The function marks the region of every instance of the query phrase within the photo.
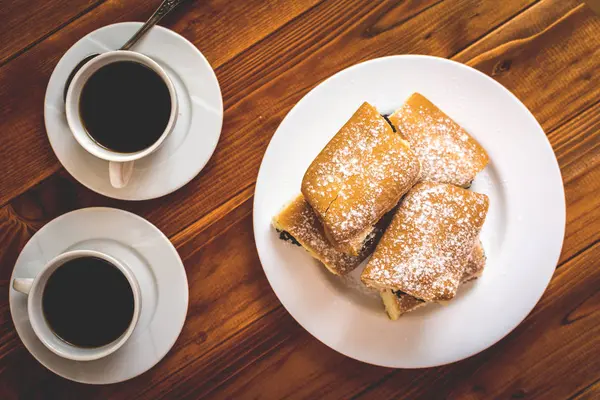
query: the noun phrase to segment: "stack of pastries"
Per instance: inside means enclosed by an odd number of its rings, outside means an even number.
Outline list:
[[[345,275],[359,266],[365,259],[370,258],[360,276],[366,286],[379,292],[389,318],[396,320],[404,313],[433,302],[443,303],[452,300],[461,284],[478,277],[484,270],[486,257],[478,237],[490,206],[487,196],[467,189],[475,177],[489,162],[488,155],[478,142],[455,122],[422,95],[415,93],[397,110],[386,119],[370,104],[364,102],[312,162],[305,173],[298,196],[273,218],[273,225],[282,239],[301,246],[335,275]]]

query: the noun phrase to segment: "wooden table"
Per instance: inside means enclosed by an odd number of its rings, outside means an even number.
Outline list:
[[[205,54],[219,77],[225,109],[223,132],[215,154],[200,175],[177,192],[152,201],[126,202],[105,198],[83,187],[64,171],[50,148],[43,124],[43,99],[49,76],[63,53],[83,35],[113,22],[147,19],[160,0],[0,0],[0,385],[0,399],[252,398],[299,398],[490,399],[495,398],[600,399],[600,18],[578,0],[410,0],[402,1],[236,0],[198,0],[187,3],[161,23],[189,39]],[[252,199],[258,168],[267,144],[285,114],[309,90],[331,74],[358,62],[381,56],[409,53],[429,54],[461,61],[493,77],[520,98],[543,126],[558,158],[565,186],[567,206],[567,231],[560,261],[549,288],[528,318],[501,342],[478,355],[452,365],[422,370],[395,370],[363,364],[334,352],[304,331],[283,308],[269,286],[258,260],[252,233]],[[123,208],[149,219],[172,240],[184,262],[190,285],[190,307],[183,332],[165,359],[147,373],[128,382],[100,387],[86,386],[59,378],[36,362],[21,343],[12,324],[8,303],[9,278],[20,249],[41,226],[67,211],[99,205]]]

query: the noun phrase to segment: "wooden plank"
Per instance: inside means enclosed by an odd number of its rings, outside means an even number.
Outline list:
[[[217,70],[226,105],[224,128],[217,151],[199,176],[177,192],[160,199],[135,204],[108,200],[101,196],[90,195],[76,184],[78,199],[73,199],[73,191],[66,191],[62,203],[80,207],[103,204],[132,209],[147,218],[170,236],[190,224],[255,181],[260,161],[270,138],[286,112],[314,85],[341,68],[368,58],[392,54],[412,52],[450,56],[484,33],[492,26],[519,12],[531,0],[523,0],[497,5],[473,0],[432,3],[412,18],[394,26],[390,21],[406,19],[405,7],[395,2],[369,3],[354,0],[345,2],[324,2],[311,9],[263,40],[221,66]],[[36,177],[23,178],[22,174],[35,173],[36,167],[16,170],[6,181],[35,182]],[[433,28],[461,34],[445,35],[429,34]],[[14,186],[7,197],[22,189],[22,182]],[[332,26],[336,29],[326,31],[315,29],[315,26]],[[21,164],[27,164],[27,155],[20,151],[24,158]],[[406,41],[393,40],[398,37],[407,37]],[[430,23],[439,17],[439,22],[434,26]],[[472,16],[465,22],[465,15]]]
[[[28,389],[38,394],[70,392],[83,397],[128,398],[144,387],[144,397],[177,396],[196,398],[203,394],[224,398],[269,393],[275,398],[294,395],[299,397],[348,398],[361,392],[383,378],[385,391],[401,390],[408,399],[435,392],[421,392],[428,386],[450,393],[451,382],[475,371],[481,363],[492,363],[500,377],[513,367],[506,357],[503,362],[495,361],[507,349],[503,342],[478,356],[454,365],[434,369],[424,375],[422,370],[399,371],[388,377],[391,370],[357,362],[328,349],[301,328],[283,311],[264,278],[254,247],[251,223],[252,187],[248,187],[205,217],[172,238],[186,266],[190,285],[190,312],[183,332],[175,347],[160,365],[129,384],[111,386],[98,392],[60,379],[48,378],[41,366],[28,366]],[[582,250],[600,239],[600,231],[594,229],[600,216],[600,198],[587,195],[589,188],[578,179],[581,175],[593,182],[600,182],[600,166],[596,144],[600,127],[600,102],[577,117],[550,133],[550,138],[557,151],[566,185],[569,233],[564,247],[563,260],[572,259],[560,268],[543,300],[524,324],[536,330],[525,339],[514,339],[515,332],[508,337],[515,354],[534,344],[540,353],[546,333],[552,337],[555,331],[544,322],[548,317],[559,318],[554,302],[573,307],[581,303],[581,298],[573,299],[571,291],[585,297],[598,278],[598,265],[592,261],[599,250],[597,244],[592,256],[579,254]],[[6,261],[13,259],[43,216],[43,207],[60,210],[51,197],[39,196],[17,214],[7,206],[3,208],[3,242],[12,246],[11,255]],[[20,373],[8,362],[29,357],[12,329],[7,305],[0,313],[0,356],[0,382]],[[8,293],[8,278],[12,269],[3,258],[0,279]],[[562,348],[562,340],[573,339],[562,332],[550,348]],[[590,282],[571,282],[573,272],[586,275]],[[590,375],[582,375],[581,381],[568,383],[572,391],[582,386]],[[578,352],[575,362],[587,362],[586,353]],[[587,221],[591,229],[573,228],[580,221]],[[520,363],[538,362],[533,353]],[[594,307],[587,302],[575,315]],[[24,387],[11,387],[18,394]],[[0,303],[7,304],[5,296]],[[564,357],[562,353],[552,357]]]
[[[600,378],[589,386],[583,389],[578,393],[568,400],[597,400],[600,396]]]
[[[561,364],[566,356],[566,366],[572,368],[586,356],[575,350],[571,359],[559,348],[574,349],[566,341],[572,341],[582,349],[594,343],[594,336],[583,336],[587,343],[573,339],[575,329],[597,334],[597,312],[597,296],[591,295],[591,288],[597,289],[597,246],[578,255],[586,243],[598,241],[592,230],[597,218],[595,201],[583,201],[591,194],[579,178],[600,182],[596,141],[598,108],[591,107],[585,116],[569,122],[570,127],[554,131],[549,135],[558,154],[566,184],[569,209],[576,208],[577,212],[568,214],[569,226],[576,221],[591,221],[583,236],[565,245],[564,260],[571,258],[557,273],[558,289],[551,287],[528,321],[497,346],[464,362],[425,373],[421,371],[401,371],[386,379],[387,370],[354,362],[328,349],[305,333],[279,306],[262,275],[251,236],[250,202],[243,201],[251,192],[255,171],[250,181],[236,180],[237,187],[226,181],[227,174],[203,188],[213,191],[215,186],[230,185],[218,201],[209,199],[210,207],[194,209],[204,211],[177,221],[192,222],[204,215],[204,220],[192,224],[174,237],[187,268],[191,291],[191,303],[199,306],[190,313],[182,335],[170,355],[154,369],[131,382],[99,388],[82,386],[56,378],[32,360],[13,333],[5,300],[0,297],[0,380],[0,389],[7,397],[43,398],[46,393],[63,393],[74,398],[130,398],[139,394],[140,386],[147,389],[143,397],[169,396],[174,393],[192,398],[204,394],[220,397],[262,395],[261,386],[275,394],[295,394],[299,397],[319,396],[335,398],[359,394],[372,383],[384,378],[381,394],[414,397],[435,394],[437,389],[473,397],[484,397],[488,392],[499,395],[562,394],[561,388],[551,387],[547,393],[538,389],[542,383],[526,373],[523,383],[487,382],[488,376],[478,371],[479,364],[496,370],[495,379],[507,370],[513,380],[515,362],[521,353],[528,354],[524,365],[542,377],[549,365]],[[30,233],[53,216],[86,204],[120,204],[93,194],[63,175],[42,185],[1,210],[11,246],[20,249]],[[0,282],[7,288],[7,272],[13,267],[5,261],[18,254],[16,250],[0,254]],[[556,321],[588,295],[593,296],[571,314],[581,318],[557,329]],[[583,388],[598,365],[585,364],[579,381],[569,383],[569,388]],[[465,373],[477,373],[483,386],[463,387],[460,382]],[[166,207],[174,199],[159,199],[160,201],[135,204],[147,214],[152,207]],[[233,127],[244,128],[243,110],[259,115],[254,108],[244,105],[249,109],[236,111]],[[255,143],[246,136],[228,143],[227,148],[249,146]],[[502,366],[494,366],[500,356],[495,349],[499,347],[516,358],[504,357]],[[559,123],[552,116],[543,124],[548,131]],[[193,192],[181,198],[194,208]],[[547,360],[541,361],[538,354],[544,354],[549,349],[555,350]],[[521,83],[535,88],[545,82],[538,76],[539,81]],[[290,390],[274,387],[283,380],[289,383]],[[584,279],[571,271],[586,271],[592,269]],[[241,98],[230,107],[235,108],[246,103]],[[303,17],[284,28],[283,32],[302,21]],[[278,98],[270,90],[257,91]],[[366,391],[363,396],[370,397],[379,393]],[[166,227],[173,226],[164,220],[156,219]],[[594,98],[594,90],[581,95]],[[569,117],[569,110],[565,110],[561,121]],[[256,128],[251,129],[254,134],[265,134]],[[249,91],[255,101],[262,98]],[[560,88],[554,87],[555,95],[560,96]],[[28,383],[18,378],[27,374]],[[554,64],[570,62],[553,59]],[[249,52],[261,50],[253,47]]]
[[[61,28],[70,23],[103,2],[105,0],[54,0],[48,1],[13,0],[1,2],[0,10],[0,39],[0,66]]]
[[[555,126],[568,119],[583,109],[600,100],[600,76],[597,72],[600,68],[600,37],[596,34],[600,29],[600,19],[586,6],[575,0],[551,0],[541,2],[511,21],[495,32],[458,55],[456,59],[488,74],[508,88],[523,101],[545,128]],[[523,85],[523,82],[539,82],[537,86]]]
[[[600,239],[600,206],[598,196],[600,192],[600,102],[599,102],[548,135],[558,159],[565,187],[567,210],[567,225],[560,263],[575,255],[579,251],[589,246]]]
[[[43,101],[48,80],[54,67],[64,52],[82,36],[105,25],[132,20],[145,20],[159,4],[160,0],[127,2],[108,0],[55,34],[40,43],[29,51],[0,68],[0,130],[3,134],[0,140],[0,170],[4,172],[0,177],[0,206],[57,171],[60,165],[52,152],[46,136],[43,119]],[[305,0],[290,2],[283,0],[232,2],[225,0],[216,0],[209,2],[202,1],[186,2],[160,23],[182,34],[201,50],[215,68],[296,17],[320,0]]]

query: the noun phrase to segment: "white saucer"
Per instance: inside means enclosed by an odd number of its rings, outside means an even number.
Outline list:
[[[285,117],[268,146],[257,179],[254,203],[254,232],[259,256],[269,282],[282,303],[294,318],[309,332],[330,347],[352,358],[381,366],[407,368],[428,367],[454,362],[486,349],[506,335],[520,323],[537,303],[553,274],[561,249],[565,225],[565,199],[560,171],[552,149],[540,125],[520,101],[501,85],[475,69],[444,59],[425,56],[396,56],[372,60],[341,71],[320,84],[304,97]],[[271,225],[271,218],[299,193],[302,176],[316,155],[362,103],[367,100],[383,113],[392,113],[415,91],[422,93],[472,134],[490,154],[490,163],[474,182],[472,190],[485,193],[490,197],[490,208],[481,236],[487,256],[487,265],[482,277],[462,288],[457,297],[446,306],[432,305],[407,314],[396,321],[389,321],[377,293],[367,292],[359,279],[360,267],[349,276],[340,280],[330,274],[303,250],[279,240]]]
[[[127,188],[116,189],[111,186],[108,177],[108,163],[89,154],[74,139],[67,124],[63,96],[64,85],[68,76],[79,61],[91,54],[117,49],[142,25],[135,21],[106,26],[90,33],[73,45],[60,60],[53,72],[47,88],[44,107],[45,125],[51,145],[57,157],[69,173],[81,183],[92,190],[109,197],[127,200],[144,200],[159,197],[175,191],[190,181],[201,171],[215,150],[221,131],[223,116],[223,103],[217,78],[207,60],[195,46],[177,33],[159,26],[153,28],[131,49],[150,57],[164,68],[175,86],[179,104],[179,115],[174,129],[158,151],[135,163],[133,175]]]
[[[18,334],[28,350],[41,364],[62,377],[83,383],[104,384],[119,382],[138,376],[152,367],[162,359],[172,347],[180,333],[186,317],[188,304],[188,285],[184,266],[175,248],[164,234],[148,221],[132,213],[110,208],[88,208],[71,212],[54,219],[37,232],[25,246],[16,263],[11,279],[18,277],[25,278],[34,277],[45,263],[57,255],[67,250],[84,249],[102,251],[127,264],[135,275],[140,285],[142,305],[139,321],[132,335],[122,348],[105,358],[99,360],[80,362],[63,359],[46,348],[35,335],[29,321],[27,310],[27,296],[10,288],[9,298],[11,314]]]

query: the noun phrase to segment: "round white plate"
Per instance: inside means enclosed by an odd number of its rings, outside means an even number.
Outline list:
[[[462,64],[435,57],[407,55],[382,58],[356,65],[336,74],[313,89],[287,115],[272,138],[264,157],[257,180],[254,204],[254,230],[258,252],[268,280],[282,303],[296,320],[314,336],[330,347],[350,357],[366,362],[389,367],[412,368],[435,366],[461,360],[485,349],[504,337],[524,319],[540,298],[551,278],[561,250],[565,224],[565,203],[561,175],[551,147],[542,129],[533,116],[515,96],[488,76]],[[368,101],[384,113],[390,113],[401,106],[405,99],[417,91],[426,96],[474,136],[490,154],[491,162],[475,181],[472,190],[485,193],[490,197],[490,209],[481,236],[488,259],[486,269],[482,277],[462,288],[456,298],[446,306],[430,305],[392,321],[388,319],[378,295],[365,290],[358,278],[362,268],[343,279],[332,276],[303,250],[279,240],[270,224],[271,218],[299,192],[303,175],[313,159],[363,101]]]
[[[64,359],[47,349],[35,335],[29,321],[27,310],[27,296],[10,288],[9,298],[11,314],[18,334],[28,350],[41,364],[62,377],[83,383],[98,384],[114,383],[130,379],[145,372],[161,360],[172,347],[180,333],[186,317],[188,304],[188,285],[185,270],[177,251],[165,235],[153,225],[141,217],[125,211],[108,208],[88,208],[71,212],[54,219],[37,232],[24,247],[16,263],[11,279],[34,277],[48,260],[65,251],[83,249],[105,252],[128,265],[140,284],[142,303],[140,318],[132,336],[118,351],[104,358],[94,361],[78,362]]]
[[[153,28],[131,49],[150,57],[164,68],[175,86],[179,104],[179,111],[176,124],[173,131],[157,151],[134,164],[134,170],[130,183],[124,188],[118,189],[111,187],[108,176],[108,162],[95,157],[85,151],[75,140],[66,121],[63,92],[67,77],[80,60],[91,54],[117,49],[142,25],[138,22],[128,22],[106,26],[88,34],[72,46],[63,56],[52,73],[46,92],[44,111],[46,129],[52,147],[57,157],[69,173],[82,184],[92,190],[109,197],[126,200],[144,200],[159,197],[175,191],[190,181],[201,171],[215,150],[221,131],[223,116],[223,104],[218,81],[208,61],[196,47],[177,33],[159,26]]]

